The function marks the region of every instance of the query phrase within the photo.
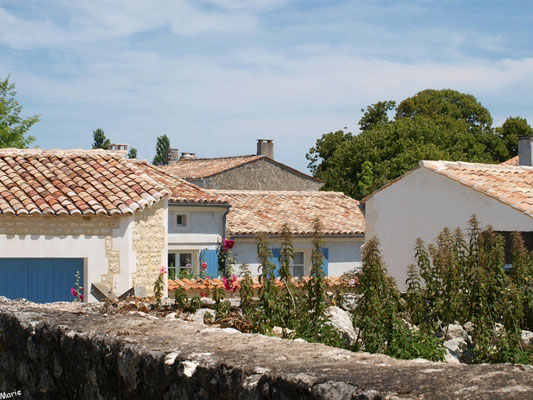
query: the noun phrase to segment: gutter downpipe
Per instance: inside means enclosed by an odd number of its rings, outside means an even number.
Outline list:
[[[223,232],[222,239],[224,239],[226,238],[227,228],[226,230],[227,215],[228,215],[230,211],[231,205],[228,205],[223,215]],[[224,275],[227,275],[227,266],[226,261],[225,259],[224,270]]]

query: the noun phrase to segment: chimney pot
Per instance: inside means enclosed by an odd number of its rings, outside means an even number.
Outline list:
[[[197,159],[196,154],[192,152],[182,152],[181,159],[182,160],[188,160]]]
[[[272,159],[274,159],[274,143],[272,139],[257,139],[257,155],[263,155]]]
[[[518,148],[519,166],[533,166],[533,135],[526,135],[522,136],[519,136],[518,141]]]

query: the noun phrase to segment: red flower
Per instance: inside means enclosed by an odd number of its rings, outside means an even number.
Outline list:
[[[234,240],[224,239],[223,242],[223,248],[224,250],[228,250],[233,248],[235,243]]]
[[[201,292],[200,295],[202,297],[208,297],[208,294],[203,292]]]
[[[207,268],[207,263],[203,262],[201,265],[201,268],[204,270],[208,269]]]

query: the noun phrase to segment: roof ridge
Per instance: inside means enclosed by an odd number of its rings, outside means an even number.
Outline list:
[[[251,194],[255,195],[264,194],[274,194],[278,195],[282,194],[307,195],[320,195],[327,194],[338,195],[342,195],[348,197],[345,193],[336,191],[315,191],[293,190],[260,190],[238,189],[203,189],[209,192],[217,193],[240,194]]]
[[[518,170],[522,169],[528,171],[533,171],[533,166],[518,165],[498,164],[481,163],[477,163],[462,161],[433,160],[422,160],[419,162],[419,166],[427,168],[431,168],[431,166],[439,166],[443,167],[452,166],[462,166],[476,168],[494,169],[509,170]]]
[[[215,160],[228,159],[247,158],[252,157],[256,157],[260,158],[263,157],[267,157],[264,155],[251,154],[249,155],[228,156],[214,157],[207,157],[199,158],[183,159],[177,160],[176,163],[179,162],[200,161]],[[167,166],[171,165],[175,163],[173,163],[168,165]]]
[[[43,156],[54,155],[60,157],[83,156],[106,156],[116,158],[125,158],[126,152],[118,150],[90,149],[47,149],[33,148],[29,149],[9,148],[0,148],[0,157],[20,156],[43,155]]]

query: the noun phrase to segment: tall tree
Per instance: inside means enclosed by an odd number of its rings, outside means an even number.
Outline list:
[[[136,159],[137,157],[137,149],[132,147],[132,149],[131,147],[128,153],[128,158],[131,159]]]
[[[168,164],[168,152],[170,148],[170,142],[168,137],[166,134],[161,136],[157,137],[156,150],[156,154],[153,160],[153,165],[164,165]]]
[[[357,199],[364,197],[384,184],[400,176],[417,165],[421,159],[438,160],[455,160],[490,163],[505,161],[511,156],[502,135],[495,132],[490,114],[473,96],[448,89],[442,90],[428,90],[420,92],[414,96],[404,100],[397,106],[395,118],[389,121],[388,112],[396,109],[393,101],[379,102],[367,108],[359,123],[362,131],[357,135],[346,134],[342,131],[324,134],[309,151],[307,157],[310,161],[309,166],[314,176],[326,182],[323,189],[341,191]]]
[[[109,143],[110,145],[110,140],[106,138],[104,131],[99,128],[93,131],[93,143],[92,148],[95,149],[108,149]]]
[[[36,139],[32,136],[25,136],[31,126],[39,121],[40,115],[35,115],[24,119],[20,115],[22,107],[15,98],[16,94],[15,88],[15,84],[9,82],[9,75],[5,80],[0,79],[0,147],[4,148],[8,147],[23,148],[27,148]]]
[[[368,106],[366,110],[362,109],[361,108],[361,112],[363,112],[363,116],[359,122],[360,130],[363,131],[368,130],[377,126],[381,124],[389,122],[388,112],[396,109],[396,101],[381,101],[377,103],[369,106]]]
[[[512,157],[518,154],[518,137],[526,135],[533,135],[533,129],[527,122],[526,118],[516,117],[508,117],[501,127],[497,129],[498,134],[502,137],[509,152]]]

